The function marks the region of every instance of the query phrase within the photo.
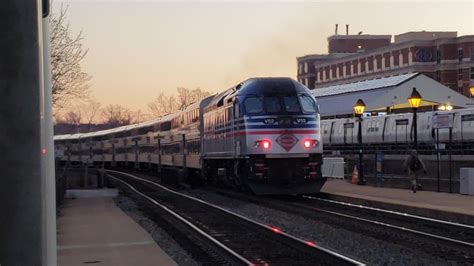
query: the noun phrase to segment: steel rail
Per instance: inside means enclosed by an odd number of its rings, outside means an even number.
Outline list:
[[[359,205],[347,202],[333,200],[320,198],[311,196],[301,196],[304,198],[332,203],[356,208],[365,209],[373,211],[386,213],[396,215],[403,217],[408,217],[421,220],[442,224],[457,227],[464,229],[469,229],[474,230],[474,226],[465,224],[452,222],[443,220],[426,217],[421,216],[407,213],[378,208],[363,205]]]
[[[326,255],[331,256],[338,259],[342,262],[353,265],[365,265],[360,262],[323,247],[319,246],[312,242],[304,240],[289,234],[285,232],[275,228],[253,220],[249,218],[233,212],[216,205],[194,197],[172,190],[167,187],[152,181],[124,172],[115,171],[111,170],[107,170],[108,173],[112,173],[120,174],[139,181],[156,187],[165,191],[173,194],[199,203],[204,205],[218,210],[234,217],[236,217],[249,223],[272,232],[276,232],[278,230],[278,235],[285,237],[290,240],[296,242],[309,248],[314,249]],[[161,204],[147,196],[142,195],[154,203]],[[171,211],[170,209],[162,205],[164,207]],[[219,242],[210,236],[213,240]],[[135,188],[134,191],[138,191]],[[107,176],[111,176],[110,174]],[[185,220],[185,218],[181,218]]]
[[[239,254],[217,240],[181,216],[172,210],[148,196],[139,191],[133,186],[122,180],[112,175],[108,174],[109,177],[121,183],[126,186],[137,194],[146,199],[155,205],[174,217],[193,230],[203,237],[210,241],[221,249],[230,256],[233,257],[233,260],[242,264],[247,265],[252,265],[254,264]]]

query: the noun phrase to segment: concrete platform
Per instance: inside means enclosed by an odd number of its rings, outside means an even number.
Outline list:
[[[67,199],[61,208],[61,215],[58,219],[57,229],[58,245],[58,265],[112,265],[116,266],[143,265],[177,265],[174,261],[156,244],[149,234],[115,205],[112,198],[117,192],[113,190],[76,190],[68,192],[68,196],[74,199]]]
[[[320,191],[324,193],[329,193],[328,197],[340,200],[356,199],[361,204],[367,204],[375,207],[388,208],[424,216],[472,224],[474,220],[474,196],[470,196],[452,193],[425,191],[419,191],[414,194],[411,190],[403,189],[367,186],[362,186],[350,183],[346,180],[328,180]]]

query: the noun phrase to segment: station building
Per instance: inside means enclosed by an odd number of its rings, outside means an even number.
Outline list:
[[[469,88],[474,85],[474,35],[457,36],[457,32],[409,32],[393,36],[394,42],[391,35],[370,35],[366,34],[348,35],[348,27],[345,35],[335,35],[328,37],[328,54],[314,54],[297,57],[298,68],[297,73],[297,80],[311,89],[317,89],[337,85],[410,73],[420,73],[437,81],[453,90],[472,98]]]
[[[422,97],[419,111],[428,111],[437,110],[440,105],[449,105],[455,108],[470,108],[474,107],[474,99],[469,98],[426,76],[425,74],[416,73],[411,73],[344,84],[333,85],[312,90],[312,94],[316,97],[320,110],[321,118],[325,119],[349,117],[353,117],[354,113],[353,106],[358,99],[362,99],[366,105],[366,111],[365,115],[383,115],[393,113],[399,113],[412,112],[407,100],[415,87]]]

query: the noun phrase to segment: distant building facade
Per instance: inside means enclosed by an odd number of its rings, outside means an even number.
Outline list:
[[[297,74],[298,80],[311,89],[384,77],[415,72],[421,73],[441,83],[450,88],[470,97],[469,87],[474,86],[474,35],[457,36],[457,32],[423,32],[409,32],[394,36],[394,42],[391,42],[391,35],[335,35],[328,37],[328,54],[321,54],[307,55],[297,58],[298,67]]]

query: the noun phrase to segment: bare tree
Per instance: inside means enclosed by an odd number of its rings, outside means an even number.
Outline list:
[[[148,103],[148,106],[153,116],[158,117],[164,116],[178,110],[178,103],[175,96],[168,96],[163,93],[160,93],[155,99],[153,102]]]
[[[63,108],[71,99],[78,98],[83,99],[87,97],[89,88],[88,83],[92,77],[81,70],[81,63],[87,54],[88,50],[83,48],[82,42],[83,38],[82,32],[72,37],[71,29],[66,19],[67,8],[61,7],[59,14],[51,14],[49,22],[50,27],[51,60],[52,80],[53,108],[56,110]]]
[[[178,87],[177,90],[177,96],[168,96],[161,92],[154,101],[149,103],[148,106],[153,116],[160,117],[169,114],[178,110],[184,110],[188,106],[193,103],[198,101],[210,95],[210,93],[199,88],[192,90],[186,89],[188,88]]]
[[[154,116],[150,114],[144,113],[140,110],[142,109],[138,109],[138,110],[133,112],[133,123],[139,123],[153,119]]]
[[[128,109],[120,105],[115,104],[117,105],[109,105],[103,108],[101,114],[102,112],[102,115],[103,123],[106,124],[111,127],[116,127],[129,124],[133,122],[133,117],[132,112]]]
[[[83,121],[85,123],[88,125],[88,130],[90,133],[93,124],[95,121],[99,113],[101,107],[100,103],[94,100],[90,100],[80,106],[79,106],[78,110],[80,110]]]
[[[66,122],[68,124],[78,126],[81,124],[81,113],[78,111],[70,111],[66,113],[64,117],[64,122]]]
[[[180,87],[177,88],[178,100],[179,110],[183,110],[188,106],[193,103],[198,101],[210,95],[210,93],[206,91],[204,91],[199,88],[192,90],[186,88]]]

